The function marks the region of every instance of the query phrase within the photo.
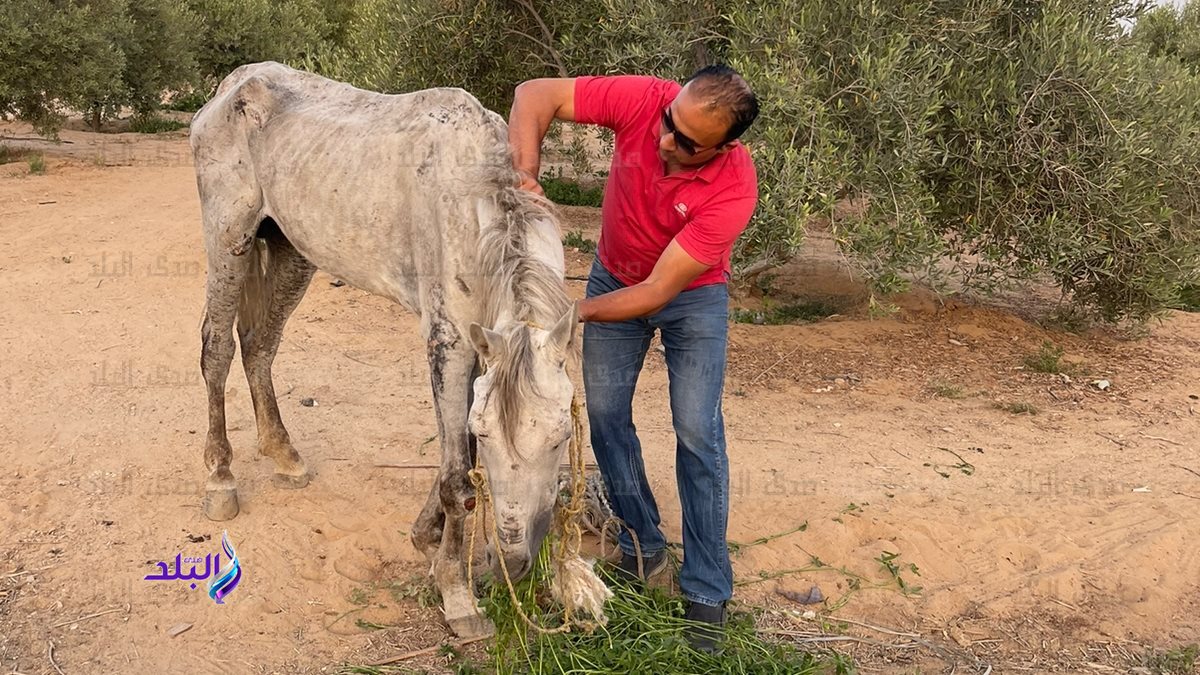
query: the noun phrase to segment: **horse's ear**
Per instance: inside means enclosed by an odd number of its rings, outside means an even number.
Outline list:
[[[570,308],[567,312],[556,324],[551,331],[550,338],[550,343],[554,345],[561,351],[565,353],[569,351],[574,345],[574,339],[577,332],[578,322],[578,303],[572,303]]]
[[[469,328],[469,336],[474,349],[486,363],[495,362],[503,346],[503,340],[501,335],[476,323],[472,323]]]

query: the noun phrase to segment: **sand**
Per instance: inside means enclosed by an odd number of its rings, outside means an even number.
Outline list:
[[[319,673],[438,643],[448,637],[422,581],[426,566],[406,535],[430,485],[438,453],[425,358],[414,315],[319,273],[286,330],[274,372],[285,424],[316,478],[302,491],[280,491],[270,483],[271,461],[255,454],[253,417],[240,363],[235,360],[228,387],[229,425],[243,511],[233,522],[211,523],[201,514],[205,393],[198,366],[204,268],[195,183],[184,132],[148,137],[64,131],[68,146],[9,140],[10,147],[41,146],[47,153],[47,175],[29,176],[24,162],[0,166],[0,495],[0,672],[146,672]],[[824,293],[845,306],[840,315],[809,325],[733,325],[725,406],[732,472],[731,540],[745,544],[791,532],[739,550],[734,559],[738,601],[771,608],[761,621],[785,640],[816,634],[819,623],[796,616],[807,609],[911,636],[907,637],[850,624],[825,628],[868,641],[832,643],[858,659],[865,672],[976,672],[1123,671],[1148,650],[1168,650],[1200,640],[1200,457],[1197,452],[1200,315],[1173,314],[1137,340],[1112,329],[1070,334],[1038,324],[1049,308],[1036,288],[993,301],[916,291],[898,299],[895,313],[869,317],[857,285],[819,234],[803,259],[783,270],[776,283],[793,293]],[[638,390],[636,418],[669,539],[680,540],[665,367],[652,350]],[[160,561],[216,553],[224,530],[237,548],[245,576],[224,606],[180,581],[144,581]],[[1067,376],[1029,371],[1022,361],[1048,339],[1059,345],[1074,368]],[[597,237],[599,210],[575,207],[564,211],[564,227]],[[568,249],[569,275],[586,274],[589,256]],[[815,584],[826,602],[809,606],[795,602]],[[27,127],[5,124],[0,136],[31,136]],[[1038,413],[1013,414],[998,405],[1034,405]],[[414,663],[437,669],[445,662],[435,655]]]

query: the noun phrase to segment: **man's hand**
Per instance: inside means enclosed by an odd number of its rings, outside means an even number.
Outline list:
[[[545,195],[542,187],[535,177],[531,175],[527,172],[522,170],[518,170],[519,179],[518,188],[544,197]]]
[[[676,240],[672,240],[657,262],[649,277],[641,283],[615,291],[583,300],[579,304],[580,321],[616,322],[653,315],[667,305],[696,278],[712,266],[695,259],[682,248]]]

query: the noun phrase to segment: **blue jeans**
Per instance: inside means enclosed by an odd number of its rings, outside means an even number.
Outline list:
[[[641,448],[632,419],[632,398],[654,330],[660,330],[668,370],[671,410],[676,439],[676,474],[682,510],[684,557],[679,585],[689,601],[714,606],[732,597],[732,572],[726,540],[728,514],[729,476],[721,403],[726,362],[728,294],[726,284],[714,284],[682,292],[660,312],[647,318],[608,323],[586,323],[583,336],[583,370],[592,446],[616,515],[636,534],[643,557],[652,555],[666,548],[656,501],[646,478]],[[586,293],[590,297],[617,290],[625,286],[597,261],[592,266]],[[624,553],[636,553],[629,531],[622,531],[619,541]]]

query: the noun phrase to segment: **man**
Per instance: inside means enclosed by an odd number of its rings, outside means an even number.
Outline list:
[[[729,262],[733,243],[748,223],[757,201],[757,176],[747,149],[736,140],[757,117],[757,100],[746,83],[731,67],[711,66],[698,71],[685,85],[643,76],[591,77],[531,80],[518,86],[509,121],[510,146],[522,188],[539,193],[540,145],[553,119],[602,125],[615,131],[615,150],[602,208],[602,235],[579,315],[584,322],[583,367],[592,445],[615,512],[638,539],[625,532],[619,537],[623,556],[617,570],[627,578],[646,579],[665,568],[667,556],[656,502],[646,479],[640,445],[632,420],[633,391],[654,331],[660,331],[669,375],[671,408],[677,440],[676,473],[682,507],[684,559],[680,575],[680,588],[690,602],[687,617],[702,624],[688,633],[688,640],[697,650],[714,651],[733,587],[726,539],[730,484],[721,402],[726,360]]]

